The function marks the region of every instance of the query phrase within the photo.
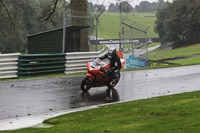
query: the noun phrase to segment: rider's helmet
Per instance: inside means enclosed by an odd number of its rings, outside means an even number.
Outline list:
[[[107,53],[109,59],[111,59],[115,58],[116,54],[117,54],[116,49],[115,47],[110,47]]]

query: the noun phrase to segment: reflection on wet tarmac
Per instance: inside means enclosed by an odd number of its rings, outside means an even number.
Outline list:
[[[77,96],[71,97],[71,99],[70,104],[71,108],[77,108],[87,106],[102,104],[106,103],[115,102],[119,101],[119,95],[116,89],[112,88],[114,89],[106,89],[105,91],[105,89],[93,92],[81,92],[79,97],[77,94]]]
[[[114,89],[108,89],[104,91],[103,89],[103,91],[92,94],[89,93],[91,92],[82,93],[82,97],[84,97],[86,99],[87,103],[91,104],[102,103],[115,102],[119,101],[119,95],[116,89],[112,88]]]

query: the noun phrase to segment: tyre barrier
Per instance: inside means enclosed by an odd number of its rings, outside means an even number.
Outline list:
[[[88,62],[93,60],[99,56],[101,52],[71,52],[73,53],[69,53],[47,54],[27,54],[21,55],[20,53],[8,54],[1,54],[0,57],[0,79],[5,78],[14,78],[21,77],[19,78],[30,77],[39,76],[43,75],[62,74],[66,74],[80,72],[86,72],[87,70],[87,64]]]
[[[0,54],[0,79],[11,78],[17,78],[18,76],[18,55],[19,57],[20,53],[13,53],[11,54]]]
[[[45,75],[60,74],[64,74],[65,68],[65,54],[63,53],[59,53],[61,54],[34,54],[20,55],[19,58],[19,74],[18,72],[19,77],[27,77],[40,76]]]
[[[65,67],[66,65],[65,74],[80,72],[86,72],[87,70],[87,64],[88,62],[93,60],[99,56],[100,52],[73,52],[69,53],[66,53],[66,62]]]

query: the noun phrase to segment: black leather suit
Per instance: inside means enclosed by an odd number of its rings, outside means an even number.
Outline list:
[[[115,56],[114,56],[110,59],[109,57],[108,59],[108,54],[106,52],[106,54],[98,58],[102,60],[107,58],[108,60],[109,59],[111,66],[109,70],[109,74],[114,72],[116,70],[120,70],[121,68],[121,63],[119,55],[116,53]]]

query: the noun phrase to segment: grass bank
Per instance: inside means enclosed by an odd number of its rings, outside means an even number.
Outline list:
[[[178,63],[184,65],[193,65],[200,64],[200,56],[198,56],[196,57],[188,58],[179,60],[171,61],[169,62],[174,63]]]
[[[75,132],[82,133],[100,133],[107,132],[120,133],[124,133],[153,132],[151,133],[160,132],[175,132],[173,133],[182,132],[199,132],[200,128],[199,120],[200,114],[200,92],[199,91],[195,92],[185,93],[175,95],[158,97],[149,99],[133,101],[124,103],[116,104],[105,106],[95,109],[68,114],[51,119],[45,121],[45,123],[53,125],[53,127],[45,129],[31,128],[27,128],[14,131],[7,131],[13,133],[35,133],[42,132],[49,133],[62,132],[71,133]]]
[[[121,32],[120,25],[121,18],[126,15],[127,17],[128,18],[124,20],[126,24],[132,25],[130,24],[134,21],[136,21],[135,27],[140,28],[142,29],[148,27],[146,26],[150,26],[150,28],[147,33],[148,37],[148,38],[157,37],[158,37],[158,34],[153,31],[154,27],[156,18],[154,17],[143,17],[146,16],[155,16],[155,13],[141,13],[143,14],[137,13],[123,14],[115,13],[105,13],[101,15],[99,19],[99,37],[106,39],[118,39],[119,37],[119,32]],[[124,37],[126,38],[130,38],[131,33],[130,32],[130,28],[124,26],[124,33],[125,33]],[[137,38],[144,38],[145,36],[144,34],[135,30],[133,30],[134,37]],[[134,16],[132,15],[134,14]]]
[[[170,58],[183,57],[191,56],[193,55],[200,54],[200,44],[195,44],[197,45],[193,45],[184,47],[171,50],[167,50],[162,47],[159,48],[155,50],[148,53],[149,57],[149,59],[154,60],[158,60]]]
[[[89,45],[89,51],[96,51],[96,45]],[[101,50],[104,46],[102,45],[97,45],[97,51]]]
[[[196,65],[200,64],[200,44],[197,44],[193,45],[180,48],[169,50],[164,48],[164,46],[162,46],[159,48],[155,50],[148,53],[150,61],[151,60],[158,60],[173,59],[178,58],[175,60],[168,60],[167,62],[179,64],[182,66],[192,65]],[[139,57],[143,58],[146,58],[146,54],[145,54]]]

